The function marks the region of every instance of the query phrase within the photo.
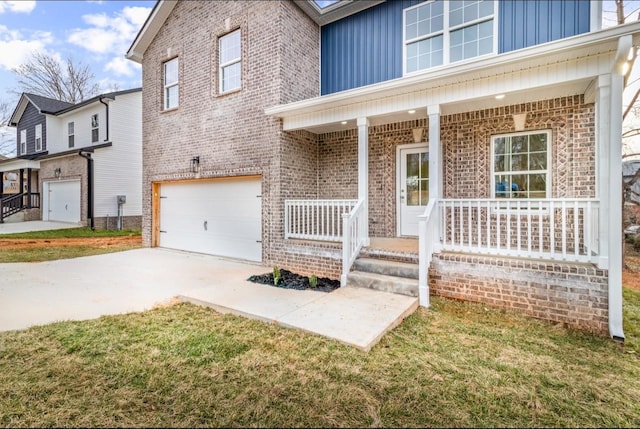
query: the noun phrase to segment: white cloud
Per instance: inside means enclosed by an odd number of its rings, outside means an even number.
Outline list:
[[[4,1],[0,1],[0,13],[4,13],[5,11],[19,13],[25,13],[29,14],[33,11],[36,5],[36,0],[20,0],[6,1],[2,0]]]
[[[96,54],[115,54],[120,56],[124,55],[142,25],[150,12],[151,8],[139,7],[129,7],[127,6],[113,16],[109,16],[103,13],[85,15],[82,17],[84,22],[89,25],[89,28],[77,28],[72,30],[67,41]]]
[[[0,51],[3,55],[0,55],[0,67],[9,70],[17,67],[21,64],[35,51],[45,51],[47,45],[53,42],[53,37],[51,33],[47,32],[35,32],[27,37],[18,31],[9,29],[5,26],[0,25]]]
[[[129,60],[123,57],[118,56],[114,58],[105,65],[105,71],[111,72],[116,76],[126,76],[131,77],[138,73],[140,69],[140,65]]]

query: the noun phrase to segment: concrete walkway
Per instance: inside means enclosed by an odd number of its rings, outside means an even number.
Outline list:
[[[24,222],[10,222],[0,223],[0,235],[7,234],[29,232],[35,231],[52,230],[72,228],[78,228],[82,226],[76,223],[69,223],[50,221],[28,221]]]
[[[394,327],[418,307],[418,299],[360,288],[343,288],[330,293],[290,290],[245,281],[251,275],[269,272],[264,266],[205,255],[160,249],[147,248],[96,256],[39,263],[0,264],[0,331],[12,330],[64,320],[86,320],[104,315],[143,311],[178,296],[181,300],[211,307],[223,313],[230,313],[274,323],[329,337],[368,351],[386,332]]]

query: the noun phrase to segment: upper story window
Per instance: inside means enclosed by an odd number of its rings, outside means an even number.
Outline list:
[[[68,125],[68,147],[72,149],[75,145],[75,139],[74,122],[69,122]]]
[[[494,52],[494,24],[495,4],[494,0],[468,0],[446,1],[436,0],[419,4],[404,11],[404,71],[408,73],[492,53]]]
[[[179,104],[179,67],[178,58],[171,59],[173,60],[168,61],[163,64],[163,74],[164,96],[164,108],[165,110],[177,108]]]
[[[19,141],[20,147],[20,154],[26,154],[27,150],[27,130],[21,130],[20,133],[20,143]]]
[[[42,140],[42,124],[37,124],[35,127],[35,149],[37,152],[42,151],[43,147]]]
[[[219,39],[219,77],[220,93],[227,92],[241,87],[241,33],[239,29],[224,36]]]
[[[550,194],[550,145],[551,131],[535,131],[494,136],[492,137],[493,169],[493,187],[496,198],[547,198]]]
[[[91,116],[91,139],[92,143],[98,142],[99,138],[99,118],[98,114],[95,114]]]

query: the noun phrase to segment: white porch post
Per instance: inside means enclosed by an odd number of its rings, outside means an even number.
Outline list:
[[[357,118],[358,136],[358,200],[364,200],[364,212],[365,212],[363,229],[365,234],[364,237],[364,245],[367,246],[370,244],[369,235],[369,221],[368,198],[368,133],[369,123],[368,118],[364,117]]]
[[[596,157],[597,179],[597,197],[600,201],[600,214],[598,217],[598,248],[599,260],[598,267],[604,269],[608,269],[609,265],[609,216],[604,215],[609,213],[609,208],[610,202],[608,198],[609,191],[610,149],[609,142],[610,136],[609,131],[611,127],[611,82],[610,75],[600,75],[598,81],[596,111],[596,126],[597,150]]]
[[[440,105],[433,105],[428,107],[427,111],[429,116],[429,199],[433,198],[438,199],[442,198],[442,184],[443,180],[442,175],[442,155],[440,139]]]

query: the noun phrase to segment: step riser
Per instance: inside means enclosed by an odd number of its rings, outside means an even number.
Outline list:
[[[399,263],[395,261],[380,260],[364,258],[358,258],[354,263],[354,270],[357,271],[379,274],[388,276],[412,279],[418,279],[419,273],[419,269],[417,264]]]
[[[391,277],[383,279],[372,278],[365,273],[354,271],[347,276],[347,286],[365,288],[414,297],[418,297],[418,284],[417,280],[397,277]]]

